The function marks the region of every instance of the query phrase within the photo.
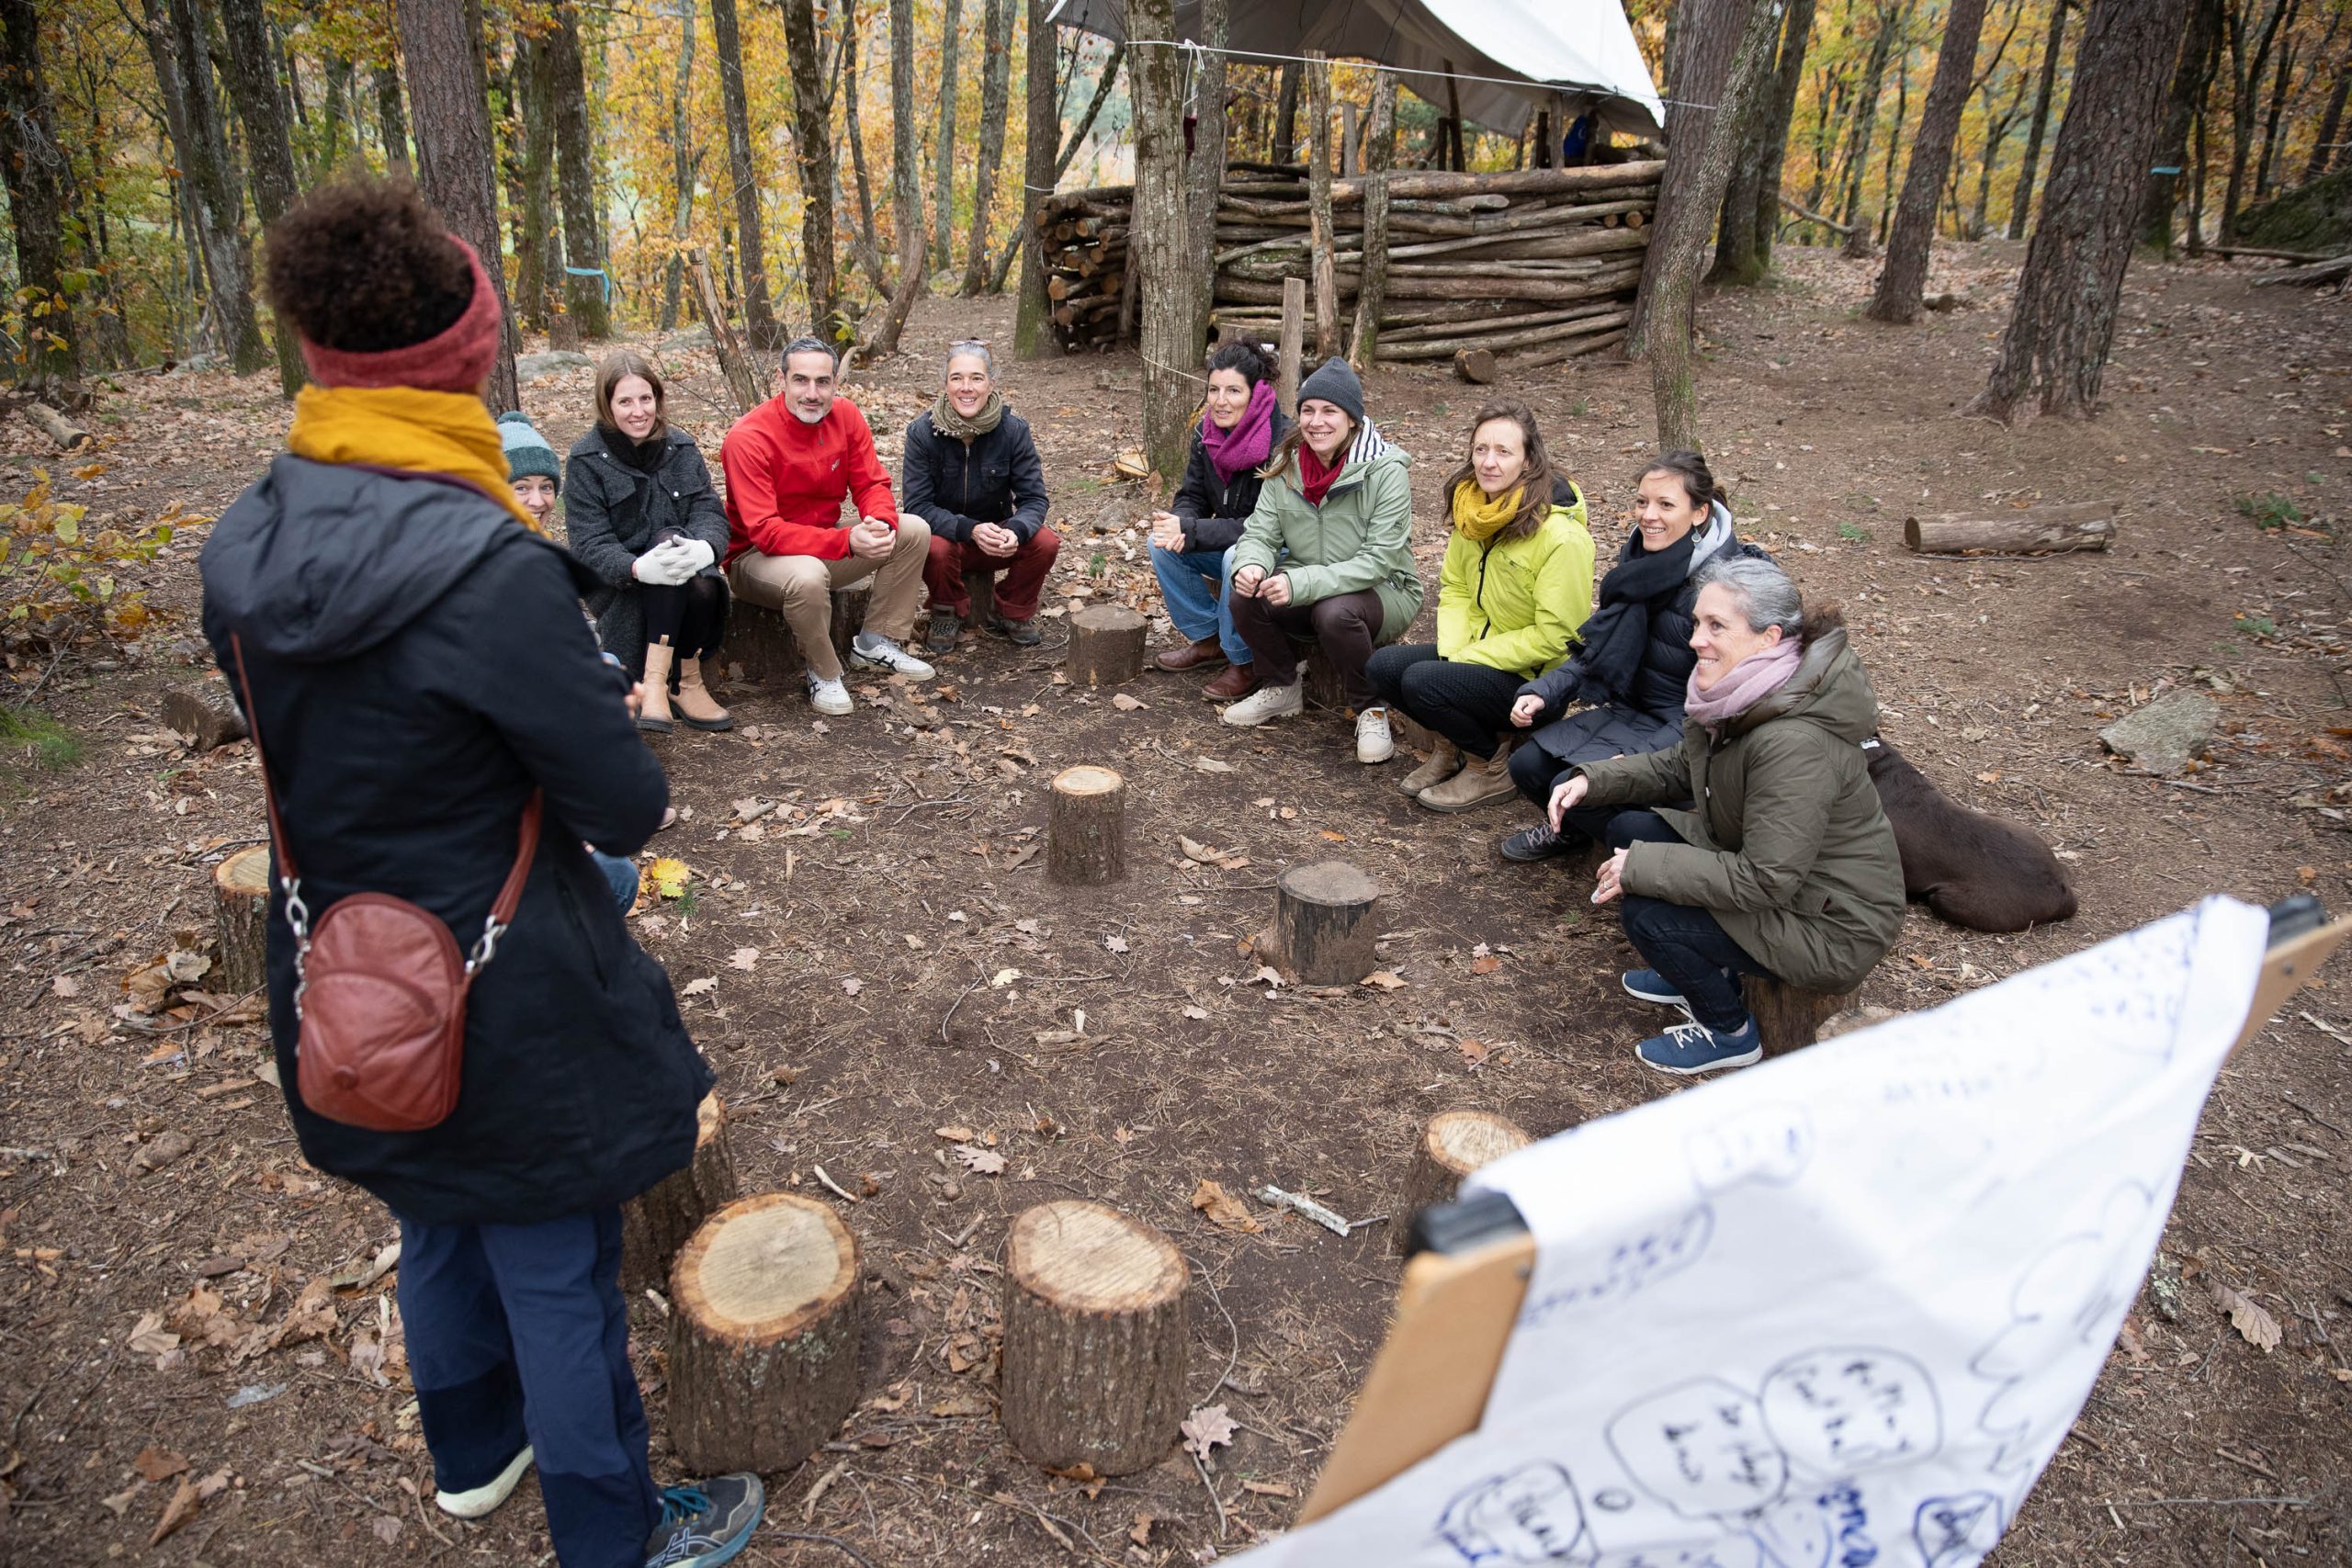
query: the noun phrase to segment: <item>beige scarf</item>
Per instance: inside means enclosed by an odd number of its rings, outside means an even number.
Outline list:
[[[940,434],[960,441],[970,441],[995,430],[1001,422],[1005,410],[1000,394],[993,389],[977,414],[967,421],[954,407],[946,392],[943,390],[931,409],[934,430]]]

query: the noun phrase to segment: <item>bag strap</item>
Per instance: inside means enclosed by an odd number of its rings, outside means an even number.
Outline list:
[[[252,694],[242,650],[241,636],[232,631],[231,644],[250,737],[253,742],[264,789],[267,821],[287,881],[299,881],[300,874],[290,842],[281,820],[260,733],[257,708]]]

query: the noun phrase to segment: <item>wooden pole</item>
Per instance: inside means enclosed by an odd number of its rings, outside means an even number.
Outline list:
[[[1057,1200],[1018,1214],[1008,1237],[1002,1302],[1003,1345],[1000,1388],[1003,1426],[1014,1447],[1034,1462],[1062,1472],[1085,1463],[1098,1475],[1125,1475],[1148,1468],[1167,1453],[1184,1414],[1188,1341],[1185,1300],[1188,1272],[1182,1255],[1160,1231],[1099,1203]]]
[[[1309,90],[1310,145],[1309,170],[1312,264],[1314,276],[1315,351],[1318,364],[1339,352],[1339,300],[1336,276],[1331,195],[1332,186],[1330,134],[1331,82],[1329,60],[1319,51],[1307,51],[1306,74]]]
[[[1376,359],[1380,315],[1385,305],[1388,260],[1388,197],[1385,174],[1370,177],[1365,194],[1363,226],[1363,262],[1358,288],[1354,329],[1349,361],[1360,373],[1370,367]]]
[[[739,419],[763,401],[760,384],[715,287],[704,251],[697,246],[688,252],[689,265],[717,358]]]
[[[1353,986],[1377,966],[1374,949],[1379,933],[1378,885],[1359,867],[1331,860],[1291,867],[1278,877],[1273,943],[1283,964],[1296,972],[1302,983],[1316,986]]]
[[[1105,684],[1114,685],[1136,679],[1142,673],[1148,622],[1142,615],[1125,605],[1096,605],[1071,615],[1068,668],[1072,684],[1091,688]]]
[[[219,995],[240,997],[261,990],[266,984],[266,934],[270,897],[270,852],[267,845],[255,845],[234,852],[213,868],[218,952],[210,989]]]
[[[1288,276],[1280,282],[1280,299],[1282,313],[1278,349],[1278,403],[1285,417],[1295,418],[1301,375],[1306,296],[1305,280]]]
[[[1462,1181],[1475,1170],[1534,1141],[1525,1131],[1499,1114],[1476,1111],[1449,1111],[1434,1116],[1424,1125],[1406,1176],[1402,1194],[1388,1226],[1393,1250],[1401,1255],[1407,1248],[1411,1217],[1425,1208],[1454,1200]]]
[[[738,1180],[726,1135],[727,1117],[721,1098],[715,1092],[706,1096],[698,1107],[696,1145],[690,1162],[623,1206],[623,1253],[620,1280],[624,1294],[632,1296],[646,1289],[668,1290],[670,1267],[679,1250],[711,1214],[738,1199]]]
[[[1080,765],[1064,770],[1051,781],[1047,867],[1049,875],[1057,882],[1092,886],[1118,879],[1125,871],[1125,843],[1124,823],[1125,781],[1117,772],[1102,766]]]
[[[2063,553],[2109,548],[2115,535],[2113,502],[2096,502],[2040,507],[1986,516],[1957,513],[1906,517],[1904,541],[1912,551],[1922,553]]]
[[[690,1473],[715,1473],[737,1470],[780,1471],[797,1464],[833,1435],[856,1402],[861,1334],[859,1255],[854,1237],[828,1204],[795,1195],[774,1193],[741,1200],[715,1214],[684,1245],[673,1269],[669,1363],[671,1441]]]

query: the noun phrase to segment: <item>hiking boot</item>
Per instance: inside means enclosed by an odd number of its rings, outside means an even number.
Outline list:
[[[1042,644],[1042,633],[1035,625],[1034,617],[1017,619],[998,615],[991,618],[989,628],[994,634],[1001,636],[1016,647],[1036,647]]]
[[[810,703],[819,714],[838,716],[852,714],[855,706],[842,678],[822,678],[811,671],[807,677]]]
[[[1517,863],[1527,863],[1573,854],[1578,846],[1578,836],[1565,834],[1554,829],[1546,818],[1507,837],[1497,847],[1504,859]]]
[[[1229,703],[1247,696],[1258,688],[1259,681],[1252,662],[1230,665],[1204,685],[1201,692],[1204,698],[1216,703]]]
[[[713,1568],[734,1558],[744,1548],[761,1522],[764,1506],[763,1487],[756,1473],[741,1472],[662,1489],[662,1518],[646,1543],[645,1568]]]
[[[1417,801],[1432,810],[1450,813],[1475,809],[1516,795],[1517,791],[1509,773],[1510,745],[1499,743],[1490,757],[1470,761],[1453,779],[1418,793]]]
[[[860,632],[854,638],[849,659],[850,664],[855,668],[880,670],[918,682],[932,680],[936,672],[932,665],[908,652],[894,640],[873,633]]]
[[[1372,765],[1385,762],[1395,755],[1395,747],[1385,706],[1365,707],[1358,714],[1356,730],[1356,758],[1361,764]]]
[[[963,624],[960,616],[952,612],[933,610],[929,618],[924,645],[927,652],[936,655],[942,655],[954,651]]]
[[[636,723],[638,729],[654,733],[670,733],[676,728],[671,712],[669,684],[673,668],[674,649],[666,642],[650,643],[645,649],[641,702]]]
[[[488,1515],[506,1500],[534,1461],[533,1449],[526,1444],[495,1477],[480,1486],[458,1492],[436,1491],[435,1503],[443,1512],[462,1519],[477,1519]],[[634,870],[631,866],[632,886],[634,883]]]
[[[1399,792],[1408,796],[1418,795],[1421,791],[1444,783],[1462,769],[1464,758],[1452,741],[1441,738],[1436,740],[1427,761],[1398,781],[1396,786]]]
[[[676,660],[678,688],[673,698],[675,719],[689,728],[699,731],[715,732],[731,729],[733,726],[731,714],[718,703],[704,684],[702,660],[697,657]]]
[[[1154,665],[1160,670],[1174,672],[1210,668],[1227,662],[1217,637],[1211,637],[1189,642],[1180,647],[1162,650],[1154,656]]]
[[[1678,1009],[1690,1016],[1690,1008],[1686,998],[1661,975],[1653,969],[1643,968],[1625,972],[1621,976],[1621,985],[1627,994],[1638,1000]]]
[[[1296,715],[1304,711],[1305,705],[1303,682],[1295,681],[1284,686],[1262,686],[1250,695],[1227,706],[1220,715],[1222,722],[1229,726],[1247,728],[1259,726],[1278,717]]]
[[[1662,1035],[1643,1041],[1636,1048],[1636,1056],[1646,1066],[1671,1075],[1691,1077],[1716,1070],[1753,1065],[1763,1058],[1760,1032],[1752,1016],[1736,1032],[1716,1032],[1694,1021],[1671,1026]]]

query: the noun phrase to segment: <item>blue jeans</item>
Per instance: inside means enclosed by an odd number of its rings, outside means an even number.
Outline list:
[[[440,1489],[459,1492],[487,1483],[528,1443],[533,1447],[551,1538],[561,1568],[639,1568],[662,1506],[650,1472],[647,1423],[628,1355],[627,1312],[618,1283],[622,1224],[616,1207],[528,1224],[426,1225],[402,1219],[398,1294],[421,1421]]]
[[[1770,976],[1770,972],[1740,946],[1710,910],[1627,893],[1619,899],[1624,933],[1644,960],[1685,998],[1696,1021],[1717,1032],[1735,1032],[1746,1027],[1750,1018],[1739,983],[1741,976]],[[1685,841],[1654,810],[1618,810],[1605,826],[1605,842],[1612,852],[1642,841],[1680,845]]]
[[[633,904],[640,884],[638,869],[633,862],[627,858],[610,855],[591,847],[588,853],[599,871],[603,873],[622,912],[626,914]]]
[[[1235,631],[1230,612],[1233,548],[1171,551],[1153,544],[1149,553],[1170,617],[1180,633],[1193,642],[1216,636],[1228,662],[1238,665],[1250,664],[1255,654]]]

